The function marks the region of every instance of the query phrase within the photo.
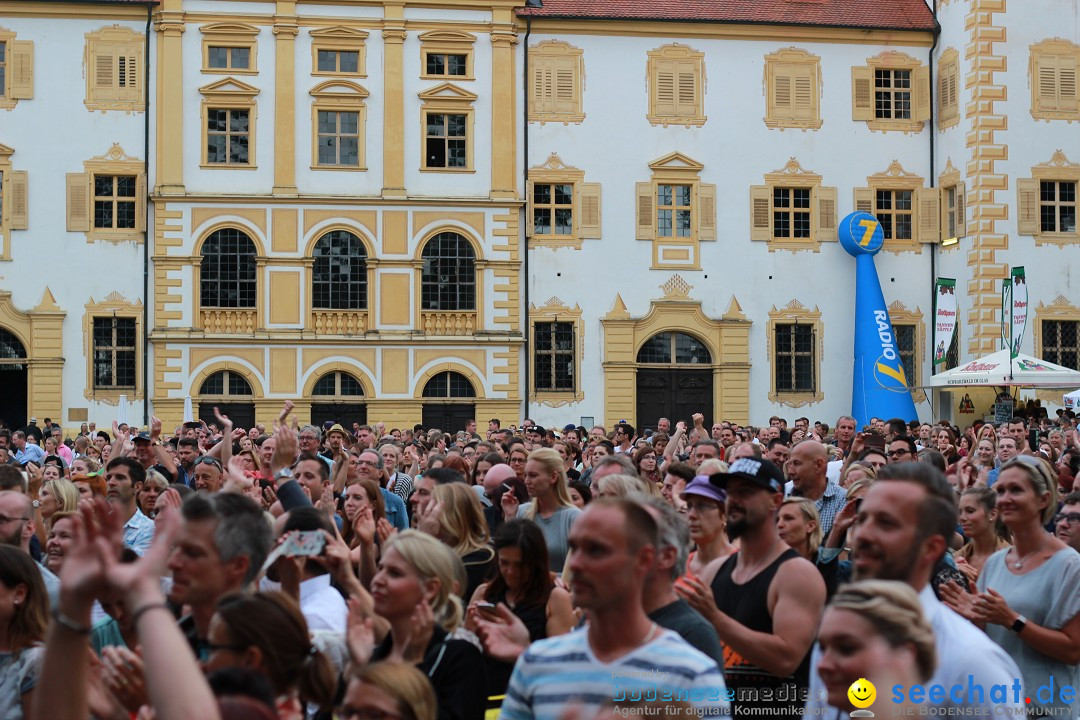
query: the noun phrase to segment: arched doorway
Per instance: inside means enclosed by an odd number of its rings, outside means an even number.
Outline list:
[[[693,336],[679,332],[660,332],[649,338],[639,349],[636,360],[638,365],[636,381],[637,395],[637,407],[636,420],[640,430],[655,429],[660,417],[669,418],[673,424],[679,420],[689,421],[694,413],[703,413],[708,428],[713,414],[713,383],[712,356],[704,342]]]
[[[25,348],[16,336],[6,329],[0,328],[0,426],[12,429],[22,429],[27,423],[28,385],[28,356]]]
[[[236,428],[250,428],[255,425],[255,408],[252,388],[243,376],[233,371],[224,370],[213,373],[205,379],[200,388],[198,412],[199,418],[209,424],[217,422],[213,409],[217,407],[221,414],[228,416]]]
[[[347,372],[331,372],[320,378],[312,389],[311,424],[321,427],[325,422],[338,423],[351,432],[352,423],[367,424],[367,417],[363,386],[357,378]]]
[[[476,391],[469,379],[461,373],[450,371],[443,371],[430,378],[426,384],[422,393],[425,400],[422,407],[422,424],[426,429],[435,428],[448,432],[455,432],[464,430],[468,421],[475,418],[475,404],[470,402],[461,402],[461,400],[476,397]]]

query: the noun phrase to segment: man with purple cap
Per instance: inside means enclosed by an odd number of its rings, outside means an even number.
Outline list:
[[[780,538],[776,528],[776,515],[784,496],[784,473],[771,462],[760,458],[742,458],[732,463],[727,472],[710,475],[710,483],[725,491],[730,536],[741,539],[740,550],[723,562],[710,586],[691,579],[680,592],[714,627],[725,649],[725,675],[728,686],[736,691],[732,714],[738,714],[737,707],[770,708],[792,715],[806,701],[810,653],[826,596],[824,582],[814,565],[800,556]]]

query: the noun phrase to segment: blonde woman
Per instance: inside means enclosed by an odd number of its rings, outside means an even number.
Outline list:
[[[582,511],[574,505],[569,495],[563,460],[554,449],[542,448],[529,453],[524,470],[524,481],[531,501],[521,506],[513,493],[504,493],[501,501],[505,520],[521,517],[536,522],[543,533],[548,547],[551,571],[558,573],[562,572],[568,550],[568,535],[573,524]]]
[[[847,465],[841,473],[839,480],[839,485],[846,489],[856,482],[862,479],[868,479],[870,482],[876,480],[876,469],[868,463],[856,461]]]
[[[437,720],[437,706],[435,694],[427,678],[413,666],[404,663],[387,661],[369,664],[354,671],[350,676],[341,706],[336,715],[344,720],[355,717],[368,718],[398,718],[402,720]]]
[[[486,679],[480,650],[472,642],[449,637],[463,621],[463,603],[452,591],[462,562],[449,547],[428,534],[414,530],[406,530],[390,538],[384,547],[378,571],[372,581],[371,590],[375,613],[388,621],[391,630],[382,642],[371,650],[369,645],[353,650],[354,660],[366,663],[365,653],[372,661],[391,660],[413,664],[428,677],[435,692],[439,708],[462,720],[481,720],[484,715],[486,695]],[[350,625],[356,625],[356,619],[350,616]],[[370,621],[360,621],[368,629]]]
[[[434,535],[452,549],[463,562],[467,577],[466,587],[459,588],[458,595],[464,599],[471,598],[476,589],[494,573],[495,555],[488,528],[479,498],[471,488],[463,483],[448,483],[436,486],[434,493],[435,502],[432,506],[437,513],[437,525],[430,531],[427,523],[422,522],[419,529]]]
[[[783,501],[777,515],[777,528],[780,538],[801,555],[813,562],[816,558],[818,548],[821,546],[823,534],[820,522],[820,517],[814,501],[801,497],[789,497]]]
[[[136,498],[137,506],[144,515],[150,519],[155,518],[157,498],[169,488],[169,482],[161,473],[151,468],[146,471],[146,478],[142,485],[142,489],[137,494]]]
[[[613,474],[604,476],[595,483],[596,498],[626,497],[634,493],[641,493],[647,495],[659,495],[658,489],[654,492],[655,485],[638,476],[632,476],[624,474]]]
[[[55,513],[77,513],[80,496],[78,488],[69,480],[62,478],[55,478],[44,483],[39,492],[39,505],[35,510],[36,518],[35,531],[44,549],[46,543],[49,523]]]

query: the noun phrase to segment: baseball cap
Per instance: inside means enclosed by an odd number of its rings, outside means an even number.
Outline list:
[[[711,483],[709,476],[700,475],[694,478],[690,483],[686,485],[680,496],[684,500],[690,495],[698,495],[715,501],[722,504],[726,501],[726,492]]]
[[[133,438],[133,442],[137,442],[142,441],[151,442],[151,437],[149,432],[141,432]]]
[[[725,490],[730,479],[742,479],[756,484],[775,493],[783,493],[785,478],[781,470],[773,463],[767,459],[749,458],[740,458],[731,464],[727,472],[714,474],[709,477],[710,484]]]
[[[577,426],[572,423],[570,423],[563,427],[563,433],[578,429],[577,428]]]

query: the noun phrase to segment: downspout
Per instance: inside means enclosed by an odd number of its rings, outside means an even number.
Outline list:
[[[150,186],[149,182],[150,124],[150,77],[151,29],[153,4],[148,2],[146,6],[147,11],[144,56],[144,165],[143,171],[145,180],[144,215],[144,224],[146,228],[143,246],[144,257],[143,278],[143,316],[142,320],[143,336],[142,384],[143,390],[143,425],[149,427],[150,420],[149,409],[149,397],[150,393],[148,361],[150,356],[149,335],[149,310],[152,300],[149,296],[149,247],[153,233],[153,228],[150,223]]]
[[[528,110],[529,63],[528,52],[528,45],[531,33],[531,16],[525,15],[526,31],[523,43],[524,56],[523,67],[524,78],[523,87],[522,119],[523,125],[523,195],[526,201],[522,207],[522,215],[524,216],[522,241],[523,247],[523,272],[524,278],[523,287],[524,319],[523,336],[524,340],[523,375],[525,388],[524,397],[524,418],[530,417],[530,376],[531,362],[529,301],[530,297],[530,258],[528,240],[528,224],[532,220],[527,216],[528,200],[529,135]]]
[[[934,53],[940,37],[941,27],[937,19],[937,0],[933,0],[932,7],[932,12],[935,24],[933,42],[928,54],[929,74],[929,97],[930,101],[929,132],[929,156],[930,188],[936,187],[935,163],[935,110]],[[936,308],[936,257],[938,249],[938,244],[934,244],[931,248],[930,257],[931,283],[931,309]],[[941,394],[936,390],[932,390],[931,413],[938,418],[937,405],[937,400]],[[932,350],[931,355],[931,375],[936,374],[936,367]],[[932,327],[936,327],[936,315],[934,316]]]

